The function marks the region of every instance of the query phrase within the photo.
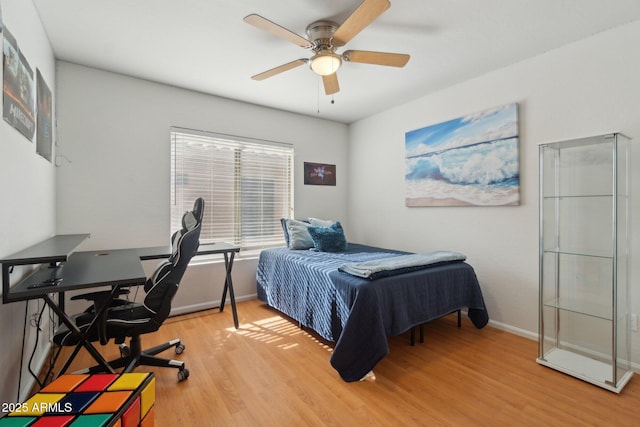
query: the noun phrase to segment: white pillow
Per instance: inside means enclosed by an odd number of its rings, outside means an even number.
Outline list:
[[[289,249],[309,249],[315,247],[313,241],[308,231],[308,227],[312,225],[311,224],[296,220],[292,219],[288,219],[286,222],[288,234],[289,234]]]
[[[318,227],[329,227],[335,223],[335,221],[330,220],[326,220],[315,218],[311,218],[311,217],[307,219],[311,225],[311,226]]]

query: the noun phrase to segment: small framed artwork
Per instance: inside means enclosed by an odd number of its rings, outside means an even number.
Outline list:
[[[304,162],[304,185],[321,185],[336,186],[336,165],[317,163]]]

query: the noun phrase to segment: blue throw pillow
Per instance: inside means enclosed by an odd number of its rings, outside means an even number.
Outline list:
[[[340,222],[337,222],[328,227],[316,227],[312,226],[307,229],[313,241],[315,250],[325,252],[337,252],[346,250],[348,245]]]

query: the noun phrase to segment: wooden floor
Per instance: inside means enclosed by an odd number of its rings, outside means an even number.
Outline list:
[[[535,363],[537,343],[490,327],[478,330],[463,316],[462,329],[457,329],[455,314],[433,322],[425,326],[425,343],[410,347],[408,333],[389,339],[391,353],[374,368],[375,380],[350,383],[343,382],[329,363],[331,347],[310,332],[299,329],[295,323],[258,301],[239,303],[240,329],[234,329],[230,310],[220,313],[216,310],[170,318],[158,333],[143,336],[143,346],[148,347],[179,336],[187,347],[180,357],[168,350],[165,357],[183,359],[192,375],[185,382],[178,382],[176,369],[156,369],[156,426],[406,426],[410,425],[497,426],[581,426],[640,426],[640,377],[634,377],[619,396]],[[81,354],[72,365],[78,368],[89,364],[89,356]],[[113,343],[101,348],[106,356],[114,356],[118,353]],[[137,371],[148,371],[149,367],[140,367]]]

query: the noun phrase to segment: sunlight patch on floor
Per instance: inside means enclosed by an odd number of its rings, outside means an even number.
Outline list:
[[[330,352],[333,350],[330,346],[322,342],[299,326],[279,316],[274,316],[248,323],[239,324],[238,329],[231,327],[226,329],[229,333],[249,338],[269,344],[275,344],[284,351],[298,346],[300,344],[288,340],[287,338],[302,336],[310,339],[319,345],[324,349]]]

